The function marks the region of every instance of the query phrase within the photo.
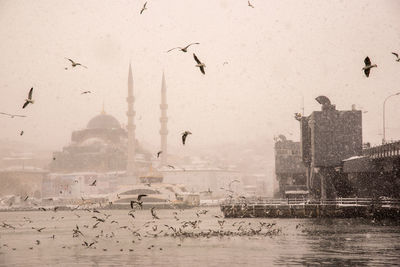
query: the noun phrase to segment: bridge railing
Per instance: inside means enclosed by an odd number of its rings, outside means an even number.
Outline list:
[[[363,150],[363,154],[364,156],[368,156],[372,158],[383,158],[387,157],[400,156],[400,141],[396,141],[396,142],[389,143],[374,147],[368,148]]]
[[[234,204],[237,205],[258,205],[262,204],[271,205],[319,205],[352,206],[357,206],[376,205],[381,206],[385,205],[396,206],[400,206],[400,199],[386,198],[381,198],[377,199],[371,198],[341,198],[322,200],[314,200],[301,198],[299,199],[294,198],[280,199],[260,198],[256,199],[252,198],[238,198],[234,199],[227,199],[221,204],[226,205]]]

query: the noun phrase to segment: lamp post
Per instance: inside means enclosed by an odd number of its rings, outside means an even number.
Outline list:
[[[386,143],[385,128],[385,108],[386,102],[390,97],[400,95],[400,92],[397,92],[397,93],[390,95],[386,97],[383,103],[383,135],[382,144],[385,144]]]

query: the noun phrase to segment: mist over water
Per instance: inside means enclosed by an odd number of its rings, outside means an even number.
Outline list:
[[[195,216],[200,209],[180,210],[156,210],[160,220],[153,220],[149,210],[139,210],[135,212],[135,219],[130,218],[125,210],[102,210],[103,215],[87,211],[1,212],[2,221],[17,227],[14,229],[0,229],[0,265],[5,266],[38,266],[43,264],[55,266],[98,265],[102,266],[133,265],[157,266],[161,265],[186,266],[237,266],[308,265],[367,266],[387,265],[398,264],[400,232],[398,224],[391,222],[378,222],[360,219],[265,219],[261,218],[241,219],[226,219],[222,228],[217,220],[224,220],[213,217],[222,215],[218,208],[212,208],[205,215]],[[197,220],[201,220],[198,228],[186,227],[185,231],[189,232],[230,231],[235,232],[240,224],[247,228],[259,229],[261,223],[276,223],[270,229],[281,229],[278,233],[267,236],[260,235],[240,236],[182,237],[162,236],[166,233],[173,234],[164,224],[178,228],[183,221]],[[93,216],[104,217],[104,214],[110,215],[104,223],[100,223],[96,229],[91,228],[96,221]],[[73,237],[73,230],[78,225],[84,236]],[[119,228],[127,225],[131,229],[139,229],[140,237],[134,235],[129,229]],[[89,248],[81,244],[85,242],[97,242]],[[145,233],[157,233],[164,230],[157,238]],[[180,221],[174,220],[174,211],[179,214]],[[46,227],[41,233],[31,228]],[[159,227],[155,232],[152,228],[155,224]],[[32,221],[30,224],[24,217]],[[147,228],[143,225],[149,222]],[[114,220],[119,222],[110,224]],[[36,240],[41,241],[38,246]]]
[[[251,266],[296,265],[371,266],[400,264],[400,229],[398,221],[380,221],[360,219],[310,219],[224,218],[218,207],[198,207],[190,209],[155,209],[160,220],[153,218],[149,210],[136,210],[133,217],[128,214],[129,203],[137,194],[119,200],[122,189],[129,192],[134,186],[159,194],[166,204],[178,199],[177,193],[199,195],[202,204],[220,203],[225,198],[271,197],[279,182],[275,177],[274,142],[279,134],[292,143],[300,140],[299,122],[293,117],[296,112],[301,119],[322,108],[314,99],[321,95],[327,96],[338,111],[358,110],[362,113],[360,144],[378,145],[385,136],[387,141],[400,139],[399,119],[400,63],[392,52],[400,54],[400,1],[392,0],[379,1],[203,0],[120,0],[116,1],[0,0],[0,152],[0,266]],[[105,205],[124,200],[127,210],[102,210],[98,213],[89,204],[88,209],[62,210],[65,205],[88,203],[97,197]],[[376,66],[366,78],[362,69],[367,55]],[[34,100],[22,109],[32,87]],[[158,182],[139,182],[139,177],[147,176]],[[184,145],[181,138],[184,131],[191,131]],[[294,152],[282,148],[282,159]],[[295,179],[288,179],[289,187],[295,188]],[[133,96],[128,97],[128,87],[132,87]],[[37,211],[41,205],[46,207],[48,211]],[[64,206],[57,211],[52,211],[55,205]],[[194,42],[186,51],[180,49]],[[132,78],[128,84],[128,69]]]

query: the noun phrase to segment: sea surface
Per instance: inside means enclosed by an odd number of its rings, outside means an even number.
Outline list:
[[[149,210],[137,210],[128,216],[129,210],[99,210],[100,214],[92,210],[58,211],[0,212],[0,266],[263,266],[292,265],[371,266],[387,266],[400,264],[400,223],[392,221],[379,221],[360,219],[284,219],[250,218],[224,219],[218,207],[206,208],[201,207],[193,209],[154,210],[155,218]]]

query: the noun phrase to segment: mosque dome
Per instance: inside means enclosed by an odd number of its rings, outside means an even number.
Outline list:
[[[98,115],[93,118],[88,122],[87,127],[89,129],[113,129],[117,128],[117,129],[121,128],[120,124],[117,119],[110,115],[103,113],[99,115]]]

